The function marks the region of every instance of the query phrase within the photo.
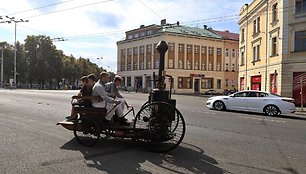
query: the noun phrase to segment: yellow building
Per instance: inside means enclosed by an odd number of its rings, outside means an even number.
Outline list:
[[[239,21],[240,29],[239,54],[239,90],[250,89],[268,91],[279,94],[283,96],[292,97],[299,103],[301,98],[300,92],[301,86],[301,79],[304,79],[304,90],[306,93],[306,5],[306,0],[255,0],[250,4],[243,5],[240,11],[240,17]],[[306,101],[306,95],[304,95],[304,101]]]
[[[167,42],[169,48],[165,56],[165,71],[167,75],[171,75],[174,79],[174,91],[177,93],[203,93],[211,89],[221,93],[226,89],[237,89],[238,66],[238,43],[239,35],[225,31],[215,31],[205,26],[202,28],[198,28],[183,26],[178,23],[172,24],[167,24],[166,20],[162,20],[160,25],[153,24],[148,26],[143,25],[136,29],[126,32],[126,38],[117,42],[118,58],[117,56],[118,67],[117,65],[118,74],[124,78],[124,85],[129,87],[149,90],[153,88],[153,71],[158,75],[159,61],[159,54],[155,48],[158,42],[162,40]]]

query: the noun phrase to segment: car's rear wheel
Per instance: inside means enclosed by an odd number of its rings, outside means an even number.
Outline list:
[[[264,111],[265,115],[270,116],[275,116],[279,114],[280,112],[278,107],[274,105],[267,105],[264,109]]]
[[[225,104],[221,101],[217,100],[219,101],[215,101],[213,105],[214,109],[218,110],[219,111],[225,110]]]

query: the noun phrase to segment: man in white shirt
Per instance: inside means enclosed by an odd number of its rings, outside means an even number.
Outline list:
[[[100,77],[97,83],[96,82],[93,88],[92,95],[93,96],[100,96],[103,100],[103,102],[95,101],[92,101],[93,108],[94,107],[104,107],[107,109],[108,114],[106,115],[105,119],[110,123],[112,119],[115,112],[119,119],[120,123],[120,124],[128,126],[130,124],[124,119],[123,114],[123,110],[121,106],[123,101],[118,100],[114,99],[113,98],[108,96],[105,90],[105,85],[109,80],[109,74],[106,72],[102,72],[101,74],[100,72]],[[105,104],[104,102],[106,102],[106,108],[105,105]]]

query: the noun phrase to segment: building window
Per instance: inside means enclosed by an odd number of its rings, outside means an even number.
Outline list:
[[[176,44],[172,43],[169,43],[169,51],[172,52],[174,51],[174,45]]]
[[[235,85],[235,79],[232,79],[232,87],[236,86]],[[234,87],[234,89],[235,89],[235,88]]]
[[[213,55],[213,51],[212,47],[209,47],[209,55]]]
[[[152,31],[150,29],[148,32],[147,30],[147,35],[151,35],[152,33]]]
[[[144,46],[140,46],[140,54],[144,54]]]
[[[121,86],[126,86],[125,81],[125,77],[122,77]]]
[[[191,63],[189,59],[187,62],[187,69],[191,69]]]
[[[221,79],[217,79],[217,89],[221,89]]]
[[[206,68],[205,63],[202,63],[201,68],[202,70],[206,70]]]
[[[244,65],[245,63],[245,55],[244,51],[241,51],[241,52],[240,56],[241,54],[240,61],[240,65]]]
[[[131,70],[131,63],[128,63],[128,70]]]
[[[257,17],[253,22],[253,34],[256,34],[260,32],[260,17]]]
[[[306,0],[296,0],[296,6],[295,10],[296,14],[299,14],[306,13]]]
[[[201,50],[202,54],[206,54],[206,47],[204,46],[202,46]]]
[[[256,45],[258,46],[253,46],[253,62],[259,61],[260,59],[260,45]]]
[[[235,71],[235,63],[232,63],[232,71]]]
[[[138,47],[134,47],[133,49],[133,53],[134,55],[138,55]]]
[[[127,86],[131,86],[131,77],[127,77]]]
[[[173,67],[173,59],[169,59],[168,67],[172,69]]]
[[[219,71],[221,71],[221,67],[220,64],[217,64],[216,70]]]
[[[217,56],[221,56],[222,50],[221,48],[217,48]]]
[[[278,18],[278,14],[277,5],[279,4],[275,3],[272,7],[272,22],[276,22]]]
[[[157,47],[157,43],[155,44],[154,45],[153,49],[156,54],[158,52],[156,48]]]
[[[147,53],[151,53],[151,45],[147,45],[146,47],[146,51]]]
[[[132,49],[130,48],[128,48],[127,51],[128,56],[131,56],[132,54]]]
[[[183,69],[183,61],[181,60],[179,60],[178,64],[179,62],[179,64],[178,68],[181,69]]]
[[[226,87],[229,86],[229,80],[227,79],[225,79],[225,85]]]
[[[139,34],[137,32],[134,36],[134,38],[138,38],[139,36]]]
[[[213,64],[209,63],[208,68],[209,71],[212,71],[212,65]]]
[[[188,43],[187,48],[187,52],[190,53],[191,53],[192,49],[192,45],[189,45]]]
[[[121,71],[124,71],[125,69],[125,67],[123,63],[121,66]]]
[[[138,68],[136,61],[134,64],[133,70],[137,70]]]
[[[179,44],[179,52],[184,52],[184,44]]]
[[[278,54],[277,51],[277,38],[275,37],[272,38],[272,44],[271,42],[272,46],[272,56],[276,56]]]
[[[234,48],[233,50],[232,48],[232,58],[234,58],[236,54],[234,53],[236,53]]]
[[[300,32],[295,32],[295,40],[294,51],[306,51],[306,31],[298,31]]]
[[[150,69],[151,69],[151,62],[149,60],[147,63],[147,67],[145,68]]]
[[[225,50],[225,56],[228,57],[229,55],[229,49],[227,47]]]
[[[132,39],[133,37],[133,35],[128,35],[128,39]]]
[[[156,60],[155,63],[155,69],[158,69],[159,67],[159,60]]]
[[[202,89],[212,89],[213,87],[213,78],[203,78],[202,81],[201,85]]]
[[[141,32],[140,36],[143,37],[145,36],[145,32]]]
[[[191,80],[192,79],[188,78],[186,80],[186,85],[187,89],[190,89],[191,87]]]
[[[121,57],[125,57],[125,49],[121,49]]]
[[[194,47],[194,53],[197,54],[198,54],[199,50],[199,46],[198,45]]]
[[[197,70],[198,70],[198,61],[195,61],[194,64],[194,69]]]
[[[140,64],[140,69],[143,70],[144,68],[144,63],[142,61]]]
[[[228,71],[229,69],[229,64],[227,62],[225,65],[225,70]]]
[[[245,40],[245,30],[246,29],[242,28],[241,33],[241,42],[244,42]]]
[[[181,89],[183,88],[183,78],[182,77],[178,77],[178,88]]]

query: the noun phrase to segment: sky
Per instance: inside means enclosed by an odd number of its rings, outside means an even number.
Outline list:
[[[125,32],[138,28],[142,25],[160,24],[161,19],[166,19],[168,23],[175,23],[179,21],[181,25],[202,28],[204,24],[217,30],[228,30],[231,32],[239,33],[239,25],[237,24],[240,8],[246,3],[251,3],[253,0],[1,0],[0,9],[1,22],[8,19],[4,16],[14,17],[17,19],[29,20],[29,22],[21,22],[16,24],[16,40],[23,43],[27,35],[45,35],[51,38],[63,38],[61,39],[55,39],[53,43],[58,49],[63,50],[65,55],[72,55],[77,58],[79,57],[88,58],[95,63],[110,71],[116,72],[117,68],[117,47],[116,42],[125,38]],[[14,43],[14,24],[0,23],[0,42]]]

